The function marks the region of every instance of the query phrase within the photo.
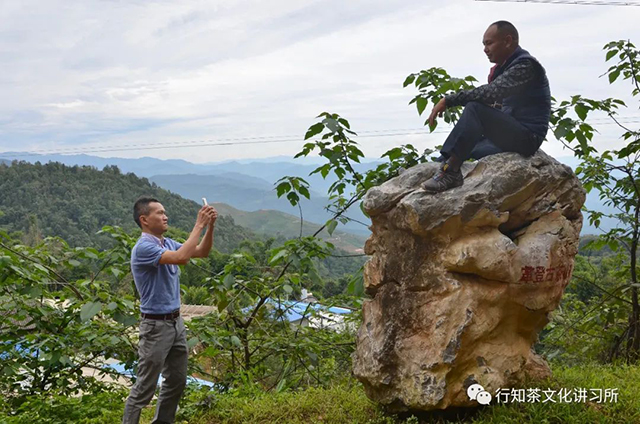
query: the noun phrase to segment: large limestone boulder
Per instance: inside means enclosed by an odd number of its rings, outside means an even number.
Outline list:
[[[477,402],[469,399],[465,390],[473,383],[481,384],[489,393],[521,383],[527,377],[539,378],[550,374],[548,365],[531,350],[539,332],[549,322],[549,313],[556,308],[570,278],[582,223],[581,208],[585,200],[585,191],[571,169],[540,151],[528,159],[514,153],[497,154],[463,166],[464,186],[435,195],[424,192],[419,186],[435,173],[439,164],[433,163],[418,165],[369,192],[363,205],[372,220],[372,234],[364,249],[372,257],[365,267],[365,289],[370,298],[363,305],[363,323],[358,333],[353,372],[363,384],[369,397],[397,411],[410,409],[425,410],[442,409],[452,406],[478,406]]]

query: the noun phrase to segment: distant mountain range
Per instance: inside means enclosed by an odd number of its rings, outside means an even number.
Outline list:
[[[333,179],[324,180],[319,174],[309,175],[317,166],[316,158],[289,159],[282,157],[203,164],[196,164],[181,160],[163,160],[147,157],[136,159],[114,158],[104,158],[87,155],[23,155],[16,153],[14,158],[8,153],[3,153],[2,163],[12,159],[45,163],[50,161],[63,163],[69,165],[88,165],[100,169],[110,165],[115,165],[124,173],[133,173],[141,177],[146,177],[159,186],[199,203],[201,198],[205,197],[211,202],[225,203],[239,210],[251,212],[269,210],[281,211],[298,217],[298,209],[291,206],[286,199],[278,199],[275,193],[274,184],[277,180],[286,175],[302,177],[310,183],[312,194],[310,202],[305,199],[301,202],[304,220],[314,223],[324,223],[332,215],[323,209],[327,202],[326,191]],[[614,208],[604,206],[596,192],[587,195],[586,208],[607,213],[614,213]],[[366,227],[356,223],[351,223],[338,228],[351,233],[366,236],[370,233]],[[355,207],[346,216],[366,223],[370,221]],[[582,234],[599,234],[599,230],[589,224],[586,213]],[[575,157],[562,157],[557,159],[575,169],[579,162]],[[361,172],[375,167],[380,162],[367,162],[356,165],[356,169]],[[603,218],[601,228],[607,230],[616,223],[612,220]]]
[[[157,175],[182,175],[186,174],[207,175],[213,175],[231,173],[259,178],[272,185],[285,175],[298,176],[307,180],[315,191],[326,193],[327,188],[334,182],[330,179],[325,180],[318,174],[308,176],[322,161],[317,158],[288,159],[283,157],[201,164],[196,164],[182,160],[164,160],[146,157],[136,159],[120,158],[104,158],[82,154],[78,155],[23,155],[19,153],[2,153],[4,160],[17,160],[33,163],[59,162],[66,165],[81,165],[92,166],[102,170],[105,166],[115,165],[124,173],[132,172],[140,177],[149,177]],[[354,165],[355,169],[361,172],[376,167],[380,160]]]
[[[253,212],[247,212],[239,210],[223,203],[212,203],[218,211],[220,215],[233,217],[235,223],[243,227],[245,227],[259,234],[264,234],[272,236],[282,236],[288,239],[296,237],[300,235],[300,221],[299,217],[282,212],[273,210],[260,210]],[[332,243],[338,248],[351,253],[363,253],[363,247],[367,237],[336,230],[330,236],[325,228],[318,236]],[[321,226],[312,222],[303,221],[302,235],[306,236],[314,234]]]
[[[305,164],[277,161],[281,158],[270,158],[258,161],[237,161],[207,164],[195,164],[181,160],[161,160],[147,157],[138,159],[104,158],[86,155],[37,155],[23,156],[17,155],[14,159],[33,163],[59,162],[68,165],[86,165],[102,169],[107,166],[116,166],[124,173],[133,173],[140,177],[146,177],[159,186],[184,197],[200,203],[203,196],[211,202],[225,203],[237,209],[250,212],[269,209],[283,212],[298,216],[300,211],[284,198],[277,198],[274,183],[285,175],[302,177],[309,182],[311,189],[311,200],[302,199],[303,220],[321,224],[331,218],[332,214],[324,209],[328,202],[325,192],[334,180],[330,178],[324,180],[319,174],[309,175],[318,165],[310,164],[311,158],[306,158]],[[349,223],[345,225],[340,224],[339,229],[363,236],[368,236],[369,230],[360,223]],[[355,205],[346,216],[366,223],[370,222]],[[357,170],[362,172],[377,166],[377,161],[354,165]]]
[[[268,182],[255,177],[243,176],[233,173],[225,173],[214,175],[197,175],[193,174],[181,175],[160,175],[151,177],[150,181],[172,192],[192,200],[200,202],[202,197],[207,198],[209,202],[218,202],[228,204],[239,210],[251,212],[269,210],[279,211],[295,216],[299,223],[299,209],[291,205],[286,198],[278,198],[274,189]],[[321,224],[331,218],[332,214],[324,209],[328,202],[328,199],[312,191],[310,200],[304,198],[300,201],[304,221]],[[338,228],[363,236],[370,234],[368,228],[358,223],[352,222]],[[346,215],[352,218],[368,224],[369,220],[362,213],[357,206],[353,206]]]

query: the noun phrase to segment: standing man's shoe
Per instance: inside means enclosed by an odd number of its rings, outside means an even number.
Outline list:
[[[430,193],[439,193],[463,185],[463,177],[460,169],[455,171],[451,169],[449,165],[445,164],[433,177],[423,184],[423,189]]]

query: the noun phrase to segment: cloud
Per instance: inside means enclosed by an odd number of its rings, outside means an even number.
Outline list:
[[[555,97],[581,93],[594,97],[623,96],[629,91],[598,78],[606,69],[601,48],[608,40],[633,37],[637,23],[629,8],[490,3],[467,0],[448,1],[288,1],[284,0],[231,2],[213,1],[66,2],[55,0],[46,2],[6,1],[0,5],[0,91],[0,150],[56,149],[161,143],[269,136],[300,136],[300,141],[260,145],[123,151],[116,154],[128,157],[151,155],[163,158],[181,158],[197,162],[238,158],[295,154],[302,144],[302,135],[318,113],[326,110],[342,114],[360,131],[421,127],[424,121],[408,103],[415,92],[401,85],[406,75],[431,66],[443,66],[455,75],[472,74],[483,81],[490,65],[482,53],[481,36],[488,23],[507,18],[518,26],[524,46],[540,59],[548,71]],[[427,148],[442,143],[445,133],[427,136],[375,137],[361,139],[366,155],[377,156],[393,146],[408,141]],[[543,147],[552,154],[566,155],[557,141]],[[603,128],[602,139],[608,143],[616,136],[611,126]]]

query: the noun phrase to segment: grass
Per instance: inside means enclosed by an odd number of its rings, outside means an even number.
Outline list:
[[[529,388],[550,389],[618,389],[618,402],[534,403],[492,404],[488,406],[436,413],[400,416],[389,414],[366,397],[360,384],[353,380],[325,388],[316,388],[278,393],[266,393],[248,389],[238,393],[214,394],[189,389],[182,400],[176,423],[201,424],[267,424],[278,423],[393,424],[446,423],[507,424],[523,423],[574,424],[596,423],[627,424],[640,423],[640,366],[608,366],[586,365],[578,367],[553,366],[554,376],[551,380],[527,384]],[[68,423],[103,424],[120,423],[127,391],[121,390],[82,397],[57,396],[48,398],[35,397],[27,399],[18,412],[10,413],[0,398],[0,423],[18,424],[44,423],[49,424]],[[143,411],[141,423],[147,424],[152,421],[155,404]]]
[[[574,389],[580,388],[593,389],[618,388],[618,402],[597,403],[593,402],[565,403],[525,403],[499,404],[451,412],[447,414],[438,413],[398,416],[386,414],[381,408],[369,401],[361,387],[356,383],[326,388],[310,388],[302,391],[281,393],[264,393],[252,396],[241,396],[223,395],[215,398],[205,411],[184,422],[202,424],[235,423],[268,424],[275,423],[356,423],[371,424],[402,423],[474,423],[478,424],[543,423],[630,423],[640,423],[640,390],[637,385],[640,380],[640,366],[601,366],[591,365],[571,368],[554,367],[554,376],[551,380],[529,384],[529,388]]]

